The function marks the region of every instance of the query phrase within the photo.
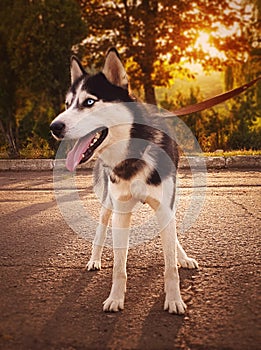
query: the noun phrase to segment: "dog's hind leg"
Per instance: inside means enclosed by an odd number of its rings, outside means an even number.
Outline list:
[[[97,227],[95,236],[92,247],[92,254],[90,259],[86,266],[87,271],[93,270],[97,270],[101,269],[101,259],[104,242],[106,238],[106,234],[109,220],[112,212],[111,208],[107,206],[103,206],[101,210],[99,221],[99,223]]]
[[[196,268],[197,270],[198,266],[198,262],[195,259],[188,257],[186,253],[182,247],[180,243],[177,238],[177,251],[178,263],[181,267],[191,269]]]
[[[113,274],[111,291],[109,296],[104,302],[103,310],[116,312],[124,308],[124,300],[126,289],[127,276],[126,269],[126,265],[128,249],[129,233],[129,229],[131,214],[131,212],[127,213],[120,213],[114,212],[112,218],[112,223],[113,231],[112,229],[113,241],[114,262],[113,269]]]

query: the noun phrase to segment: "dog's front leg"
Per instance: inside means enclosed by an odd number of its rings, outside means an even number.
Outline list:
[[[112,311],[116,312],[124,308],[124,300],[126,288],[127,276],[126,269],[126,265],[128,249],[129,233],[129,229],[131,213],[120,213],[114,212],[112,218],[112,226],[113,242],[114,260],[113,271],[112,286],[110,294],[108,298],[104,302],[103,311]]]
[[[164,280],[165,284],[165,289],[166,297],[164,305],[164,310],[167,310],[171,313],[182,314],[186,311],[186,306],[181,297],[180,290],[179,276],[177,264],[177,238],[176,231],[175,218],[170,217],[174,215],[168,209],[164,208],[160,208],[157,213],[158,220],[161,228],[161,236],[164,254],[165,266]]]
[[[106,234],[109,220],[111,215],[111,211],[110,207],[105,205],[105,206],[101,208],[100,218],[99,219],[99,223],[97,227],[95,236],[92,247],[92,254],[90,259],[86,266],[86,267],[88,271],[93,270],[97,270],[101,269],[101,259],[104,242],[106,238]]]

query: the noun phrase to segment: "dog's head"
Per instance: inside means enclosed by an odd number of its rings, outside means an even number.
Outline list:
[[[54,137],[59,140],[66,139],[73,139],[77,140],[74,147],[67,155],[66,165],[69,170],[73,171],[78,164],[88,161],[96,154],[110,144],[115,140],[115,133],[124,137],[124,134],[129,132],[129,128],[123,126],[132,122],[130,114],[124,104],[134,100],[129,96],[127,75],[118,54],[116,48],[111,48],[107,53],[103,70],[99,73],[94,75],[89,75],[74,55],[71,60],[71,86],[66,96],[66,110],[57,116],[49,126]],[[127,139],[129,135],[125,135]]]

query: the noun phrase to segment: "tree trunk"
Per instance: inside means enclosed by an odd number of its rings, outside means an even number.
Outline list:
[[[9,156],[12,158],[17,158],[19,157],[19,153],[17,147],[14,136],[13,135],[13,131],[11,125],[12,124],[8,124],[7,129],[6,131],[3,123],[1,119],[0,121],[0,131],[4,137],[5,138],[5,142],[8,144],[9,152]]]
[[[142,81],[144,90],[145,98],[145,103],[156,105],[156,99],[154,83],[152,77],[154,70],[154,65],[157,58],[156,51],[156,26],[158,13],[159,1],[157,0],[142,0],[140,7],[140,12],[142,16],[144,25],[144,29],[140,33],[140,38],[143,45],[143,53],[139,59],[139,64],[141,68],[143,75],[143,79]]]
[[[155,89],[151,81],[149,82],[144,83],[144,87],[145,101],[146,103],[156,105],[156,100]]]

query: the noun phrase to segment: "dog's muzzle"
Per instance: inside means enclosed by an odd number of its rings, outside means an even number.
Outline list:
[[[59,121],[51,123],[50,128],[53,135],[55,137],[59,139],[65,138],[64,137],[65,131],[65,124],[62,122],[57,122]]]

